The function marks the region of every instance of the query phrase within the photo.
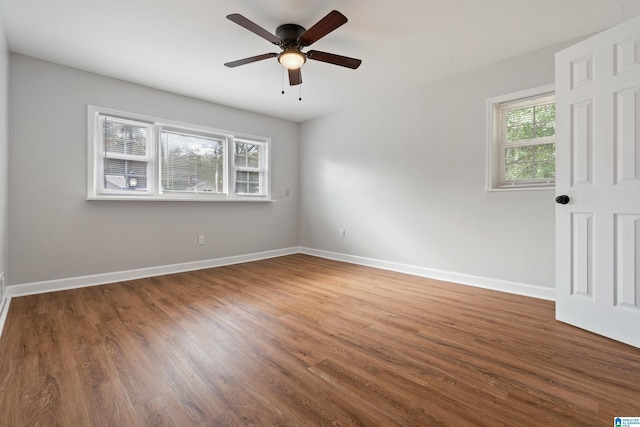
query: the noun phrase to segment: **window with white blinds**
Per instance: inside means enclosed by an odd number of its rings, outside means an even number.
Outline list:
[[[268,138],[252,137],[188,124],[163,121],[149,117],[93,107],[89,107],[89,158],[88,199],[110,199],[223,200],[269,200]]]
[[[546,87],[518,93],[489,100],[490,121],[489,126],[489,166],[488,189],[531,188],[547,188],[555,186],[555,96],[550,87]]]
[[[196,135],[184,132],[165,130],[160,131],[161,163],[161,187],[163,192],[184,193],[207,193],[222,194],[226,192],[224,179],[225,173],[225,139],[220,137]]]
[[[151,144],[153,137],[153,129],[149,124],[103,115],[97,115],[99,133],[97,135],[99,148],[98,157],[98,167],[102,188],[108,192],[115,192],[119,191],[144,193],[148,192],[148,181],[152,149]]]

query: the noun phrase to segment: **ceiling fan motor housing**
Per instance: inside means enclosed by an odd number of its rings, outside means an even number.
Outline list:
[[[276,36],[282,41],[281,46],[284,49],[294,47],[300,49],[299,40],[300,36],[306,32],[305,28],[299,25],[295,24],[284,24],[277,27],[276,32]]]

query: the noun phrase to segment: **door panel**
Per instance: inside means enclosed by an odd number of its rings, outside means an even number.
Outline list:
[[[562,51],[556,55],[556,103],[557,155],[556,192],[570,196],[570,203],[556,206],[556,317],[560,320],[640,348],[640,16]]]
[[[640,137],[640,133],[635,118],[639,117],[640,113],[640,85],[626,90],[616,92],[615,97],[615,108],[616,129],[615,136],[616,162],[615,167],[617,184],[638,184],[640,181],[640,152],[638,140]]]
[[[593,299],[593,258],[594,254],[593,245],[593,214],[587,213],[572,213],[572,235],[573,239],[572,244],[573,249],[572,266],[572,281],[571,294],[575,296],[580,296]]]
[[[593,165],[594,161],[593,156],[594,151],[593,146],[593,99],[589,99],[571,105],[571,118],[572,128],[570,145],[573,154],[572,159],[572,186],[593,186]]]
[[[572,125],[571,140],[570,144],[573,155],[572,162],[572,186],[593,186],[593,155],[594,151],[593,146],[593,99],[589,99],[571,104],[571,121]]]
[[[640,309],[640,215],[631,215],[617,214],[616,219],[616,268],[615,272],[616,286],[615,305],[635,309]]]

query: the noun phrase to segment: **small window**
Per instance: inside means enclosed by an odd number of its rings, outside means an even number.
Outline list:
[[[99,150],[97,154],[98,162],[98,168],[102,191],[106,193],[129,192],[148,193],[149,178],[153,175],[152,154],[153,128],[145,123],[128,120],[122,118],[99,115],[97,118],[99,131],[97,135]]]
[[[265,188],[265,144],[260,142],[244,140],[235,140],[235,152],[234,163],[236,176],[235,183],[235,193],[239,195],[259,195],[264,194]]]
[[[240,198],[247,200],[269,200],[268,139],[235,135],[228,132],[180,123],[171,122],[89,106],[89,160],[88,199],[124,198],[137,199],[196,200],[220,200]],[[229,149],[233,150],[233,155],[229,155]]]
[[[489,101],[489,149],[488,190],[516,188],[547,188],[555,186],[555,98],[552,87],[547,87],[491,99]]]

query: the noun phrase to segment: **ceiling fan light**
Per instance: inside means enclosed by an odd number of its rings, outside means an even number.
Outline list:
[[[281,53],[278,57],[278,61],[287,69],[292,70],[300,68],[306,61],[306,56],[297,49],[287,49]]]

